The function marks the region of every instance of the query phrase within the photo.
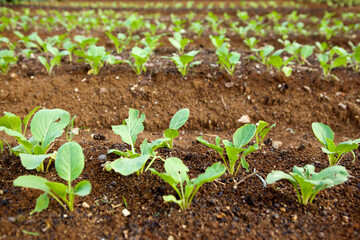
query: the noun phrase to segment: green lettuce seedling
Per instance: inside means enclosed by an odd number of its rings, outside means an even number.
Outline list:
[[[1,37],[0,35],[0,43],[4,43],[6,44],[9,49],[9,50],[13,51],[17,49],[16,48],[17,42],[15,41],[16,42],[12,42],[6,37]],[[0,45],[1,47],[1,44]]]
[[[182,74],[183,78],[188,72],[191,67],[201,64],[201,61],[196,61],[192,62],[197,54],[202,51],[200,50],[196,50],[198,51],[192,51],[187,53],[180,56],[174,53],[173,52],[173,57],[168,57],[164,56],[161,58],[165,58],[170,59],[176,64],[178,71]]]
[[[202,35],[202,34],[207,27],[208,26],[203,26],[205,25],[201,22],[199,21],[195,21],[190,23],[191,24],[189,30],[197,34],[197,37],[200,39]]]
[[[88,64],[90,65],[91,69],[88,73],[89,74],[97,75],[99,72],[101,67],[106,63],[110,64],[114,64],[117,63],[113,55],[110,54],[110,51],[106,52],[105,48],[103,46],[99,46],[91,45],[86,52],[82,50],[75,50],[74,53],[79,57],[78,62],[82,62],[84,61]]]
[[[142,44],[146,47],[150,48],[152,52],[154,52],[158,46],[159,46],[163,44],[159,42],[163,34],[162,34],[155,36],[150,35],[149,31],[144,33],[145,37],[145,38],[139,42]]]
[[[224,68],[228,74],[229,74],[232,76],[235,69],[235,65],[241,63],[240,60],[240,54],[236,52],[230,52],[227,46],[229,44],[225,43],[221,46],[221,47],[216,50],[216,54],[218,58],[217,64],[218,62],[221,66],[221,68]]]
[[[0,67],[2,74],[7,74],[8,71],[10,67],[10,65],[12,65],[16,63],[18,59],[18,57],[15,57],[15,55],[14,51],[5,49],[0,51]]]
[[[164,168],[166,173],[161,173],[152,168],[149,169],[152,173],[157,175],[170,185],[176,192],[179,198],[178,200],[174,195],[169,195],[163,196],[164,202],[174,202],[178,204],[182,210],[184,210],[189,207],[195,195],[201,186],[205,183],[210,182],[220,177],[225,173],[226,169],[224,165],[219,162],[214,164],[206,169],[205,173],[201,174],[196,178],[190,180],[187,174],[190,170],[183,163],[180,159],[176,158],[169,158],[165,160]],[[178,185],[181,185],[179,190]]]
[[[77,35],[74,37],[74,41],[77,42],[77,43],[80,48],[80,50],[85,51],[86,47],[88,46],[95,45],[98,41],[100,39],[92,37],[88,37],[81,35]]]
[[[68,53],[69,57],[69,61],[72,62],[72,55],[73,51],[79,46],[77,44],[70,41],[71,40],[66,40],[63,44],[63,48],[68,51],[69,55]]]
[[[251,51],[252,48],[253,49],[255,49],[256,44],[260,41],[258,40],[254,37],[250,37],[252,38],[246,38],[244,41],[245,45],[247,45]]]
[[[223,21],[224,20],[219,20],[219,19],[214,13],[210,12],[208,12],[207,16],[205,18],[211,27],[213,32],[217,32],[218,30],[218,28]]]
[[[59,109],[43,109],[35,113],[40,107],[36,107],[21,121],[20,117],[6,111],[4,116],[0,118],[0,131],[4,131],[7,135],[15,137],[19,145],[11,150],[15,155],[20,156],[21,162],[25,168],[30,170],[35,168],[39,171],[44,171],[44,165],[43,161],[54,153],[49,153],[55,139],[61,136],[64,131],[64,128],[67,127],[70,121],[70,114],[66,111]],[[32,136],[27,140],[26,135],[27,126],[32,116],[33,118],[30,125],[30,129]],[[50,161],[47,168],[49,167],[51,160]]]
[[[45,192],[37,198],[35,209],[30,214],[30,215],[36,212],[40,212],[46,209],[49,204],[49,195],[54,199],[66,210],[66,204],[71,212],[74,208],[74,200],[75,196],[85,196],[91,193],[91,185],[89,181],[85,180],[78,182],[74,189],[71,185],[72,181],[79,177],[83,170],[84,166],[84,155],[81,147],[78,143],[72,142],[67,142],[60,147],[56,155],[55,164],[55,168],[60,178],[66,181],[67,185],[62,183],[49,181],[46,179],[38,176],[30,175],[21,176],[14,180],[14,186],[37,189]]]
[[[228,44],[229,39],[225,37],[225,35],[214,36],[210,35],[210,39],[212,43],[216,49],[220,48],[222,45],[226,44],[227,47],[229,47],[229,42]]]
[[[129,110],[129,118],[124,120],[123,125],[111,126],[114,133],[121,136],[122,141],[130,145],[131,150],[126,151],[122,151],[115,149],[110,149],[107,153],[113,153],[121,156],[122,157],[112,162],[108,162],[105,164],[105,168],[108,172],[112,169],[121,174],[126,176],[135,173],[140,174],[147,170],[156,159],[164,160],[159,156],[157,156],[157,152],[155,150],[162,147],[172,148],[174,139],[179,135],[178,129],[185,124],[189,117],[189,109],[181,109],[174,115],[170,122],[169,128],[164,133],[164,138],[155,140],[149,144],[146,138],[140,146],[141,153],[137,153],[135,149],[135,144],[137,137],[144,129],[143,123],[145,119],[145,114],[139,115],[139,111],[131,108]],[[151,157],[152,159],[145,169],[146,163]]]
[[[303,169],[294,165],[293,171],[288,174],[281,171],[273,171],[267,175],[266,182],[267,184],[271,184],[282,179],[285,179],[290,181],[294,187],[297,194],[299,203],[306,205],[312,203],[317,193],[320,191],[342,183],[347,181],[349,175],[345,167],[341,166],[331,166],[324,169],[318,173],[315,172],[315,167],[312,165],[306,165]]]
[[[273,55],[269,58],[268,63],[276,68],[278,72],[282,71],[285,75],[287,77],[289,77],[290,76],[292,72],[292,68],[287,66],[294,58],[295,57],[291,57],[287,59],[284,61],[280,56],[276,55]]]
[[[193,41],[187,38],[182,38],[182,36],[180,32],[175,32],[172,38],[168,38],[169,42],[178,50],[180,54],[184,53],[184,50],[187,44]]]
[[[345,155],[346,153],[351,152],[353,156],[355,162],[355,155],[353,151],[359,147],[360,139],[353,140],[349,140],[338,144],[339,145],[335,145],[334,140],[334,134],[330,127],[322,123],[317,122],[313,122],[315,123],[312,123],[312,129],[316,137],[319,141],[324,147],[321,148],[323,152],[327,154],[329,161],[329,165],[332,166],[337,165],[340,161]]]
[[[136,37],[128,37],[124,34],[119,32],[117,36],[112,35],[110,32],[107,32],[105,33],[114,44],[116,49],[116,52],[119,54],[130,44],[133,39],[136,39]]]
[[[215,141],[215,145],[208,142],[201,136],[197,138],[199,142],[215,150],[219,153],[222,158],[225,165],[228,171],[232,175],[236,175],[239,170],[241,165],[248,172],[249,165],[245,159],[245,157],[256,150],[260,149],[266,135],[269,131],[275,124],[269,127],[267,123],[263,121],[259,121],[257,128],[254,124],[247,124],[237,129],[233,136],[233,143],[227,140],[223,140],[222,142],[226,148],[220,147],[221,138],[216,135]],[[256,136],[256,143],[246,148],[244,147],[254,138],[252,137]],[[241,158],[241,163],[238,164],[239,154],[242,153]],[[228,160],[226,162],[225,156],[227,156]],[[225,154],[226,150],[226,155]]]
[[[133,68],[133,69],[137,75],[140,75],[143,71],[146,72],[146,70],[145,63],[150,60],[150,56],[152,52],[151,48],[147,47],[143,48],[140,48],[136,46],[132,48],[131,54],[135,61],[133,62],[129,61],[131,60],[127,60],[121,61],[128,64]]]
[[[39,59],[40,63],[44,65],[49,76],[51,76],[53,68],[56,66],[60,66],[62,57],[70,54],[69,53],[67,50],[65,50],[60,52],[57,48],[52,46],[48,44],[46,47],[47,51],[53,55],[49,63],[46,58],[42,56],[38,56],[38,61]]]

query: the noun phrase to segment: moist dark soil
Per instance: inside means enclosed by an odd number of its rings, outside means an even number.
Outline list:
[[[52,164],[48,173],[41,173],[25,170],[16,156],[10,154],[7,148],[0,155],[0,239],[239,239],[360,239],[360,179],[359,150],[355,150],[356,162],[349,153],[340,164],[346,167],[351,176],[346,183],[320,192],[311,205],[303,206],[298,203],[296,194],[291,184],[284,181],[264,187],[262,180],[273,170],[291,171],[294,165],[301,167],[312,163],[318,172],[328,166],[328,161],[311,131],[311,122],[321,122],[330,126],[335,133],[335,142],[359,138],[360,130],[360,75],[349,68],[338,68],[333,72],[341,81],[325,81],[315,58],[309,58],[310,66],[296,67],[289,78],[246,59],[250,53],[239,36],[230,36],[232,49],[242,53],[242,61],[232,77],[215,65],[217,58],[208,38],[211,32],[205,32],[202,39],[196,39],[195,35],[186,35],[194,40],[186,50],[199,49],[203,51],[195,58],[202,61],[201,65],[192,69],[185,78],[180,75],[172,62],[161,58],[176,51],[164,37],[147,67],[147,72],[137,77],[130,67],[124,64],[103,67],[98,76],[88,75],[89,68],[83,63],[72,63],[66,58],[60,67],[56,67],[52,76],[48,76],[43,66],[35,59],[20,59],[17,65],[12,67],[8,74],[0,76],[0,112],[8,111],[23,117],[36,106],[64,109],[77,116],[75,126],[81,131],[73,140],[81,144],[86,157],[85,168],[80,178],[90,180],[93,188],[90,195],[76,198],[76,206],[73,212],[64,210],[55,200],[51,199],[49,208],[40,213],[30,215],[40,191],[13,187],[13,180],[21,175],[34,174],[53,180],[60,181]],[[235,130],[243,125],[239,120],[243,115],[249,115],[251,123],[263,120],[276,125],[269,134],[262,149],[249,155],[250,172],[241,171],[236,177],[226,174],[216,181],[204,185],[199,191],[188,209],[182,212],[177,205],[163,202],[162,196],[175,192],[158,177],[147,172],[139,176],[133,175],[125,177],[113,172],[103,171],[103,164],[108,160],[116,160],[116,155],[106,153],[111,148],[128,148],[111,130],[111,125],[119,125],[128,116],[128,108],[135,108],[146,114],[145,132],[140,135],[139,143],[145,138],[151,141],[161,137],[174,113],[183,108],[190,108],[190,119],[180,130],[180,137],[176,139],[173,149],[160,149],[159,153],[164,159],[171,156],[181,158],[189,168],[191,177],[202,174],[209,165],[222,160],[217,153],[197,142],[195,138],[201,135],[209,141],[213,141],[216,135],[230,140]],[[290,36],[290,40],[308,44],[325,40],[319,36],[304,37]],[[94,31],[90,34],[100,38],[99,44],[110,50],[115,49],[103,33]],[[337,36],[328,41],[333,45],[345,47],[350,38],[343,36]],[[279,47],[277,40],[278,36],[270,35],[261,39],[260,44],[271,44]],[[0,132],[0,136],[15,146],[17,142]],[[4,31],[2,35],[16,41],[12,32]],[[152,166],[160,171],[164,171],[160,160]],[[56,140],[55,150],[64,143],[64,139]],[[281,148],[274,148],[273,141],[281,141]],[[126,207],[131,214],[126,217],[121,214]],[[130,50],[125,50],[121,57],[128,58]],[[79,29],[69,35],[84,34]],[[39,29],[39,36],[44,37],[47,33]],[[59,34],[65,32],[60,29],[50,34]],[[29,232],[39,233],[39,237],[30,235]],[[104,137],[93,137],[99,134]]]

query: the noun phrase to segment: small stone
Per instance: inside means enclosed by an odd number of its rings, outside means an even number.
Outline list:
[[[105,140],[106,138],[104,135],[100,134],[92,134],[94,135],[90,135],[92,136],[94,140]]]
[[[169,240],[175,240],[173,236],[171,235],[166,239]]]
[[[7,221],[8,219],[8,221],[13,223],[16,222],[16,218],[14,217],[8,217]]]
[[[282,207],[280,208],[279,208],[281,212],[282,212],[286,213],[286,209]]]
[[[73,136],[74,135],[78,135],[79,134],[79,130],[81,129],[78,128],[73,128],[72,131]]]
[[[4,191],[2,190],[0,190],[0,195],[3,195],[4,193]]]
[[[292,217],[292,221],[295,222],[296,222],[298,218],[296,214],[293,216]]]
[[[130,214],[130,211],[125,208],[125,209],[122,210],[122,215],[125,217],[130,216],[131,212]]]
[[[114,77],[118,80],[119,78],[119,76]]]
[[[99,160],[107,160],[107,156],[104,154],[100,155],[98,157]]]
[[[83,82],[84,82],[88,79],[84,78],[80,81]]]
[[[11,73],[10,76],[12,78],[16,78],[17,75],[15,73]]]
[[[279,214],[277,213],[273,214],[272,216],[274,219],[278,219],[279,218]]]
[[[343,109],[345,110],[347,107],[345,104],[341,103],[339,103],[338,106]]]
[[[113,186],[116,186],[117,184],[117,182],[116,181],[112,181],[110,184]]]
[[[280,141],[273,141],[272,143],[272,147],[275,149],[279,149],[282,145],[282,142]]]
[[[250,123],[251,121],[250,117],[247,115],[243,115],[243,117],[242,115],[240,119],[238,119],[239,124],[240,123]]]
[[[30,76],[31,80],[32,79],[36,78],[34,76]]]
[[[26,68],[27,70],[27,66],[24,64],[22,64],[21,67],[21,69],[25,70]]]
[[[319,238],[324,238],[325,236],[326,235],[322,232],[319,232],[318,235]]]
[[[303,86],[304,90],[309,91],[307,92],[311,93],[311,91],[310,87],[306,86]]]
[[[288,128],[285,130],[291,133],[291,134],[295,134],[295,131],[293,129],[289,128]]]
[[[64,214],[63,217],[66,218],[69,216],[66,214]]]
[[[79,92],[79,89],[78,88],[74,88],[74,92],[77,92],[75,93]]]
[[[87,202],[83,202],[82,205],[83,208],[90,208],[89,204]]]
[[[100,88],[99,92],[102,93],[106,93],[107,91],[107,89],[105,88]]]
[[[234,87],[234,82],[228,82],[230,83],[225,83],[225,87],[228,88],[232,87],[233,85]]]

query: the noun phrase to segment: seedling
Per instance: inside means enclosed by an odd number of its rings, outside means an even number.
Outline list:
[[[155,140],[149,144],[146,138],[140,146],[141,153],[137,153],[135,149],[135,144],[137,137],[144,129],[143,121],[145,120],[145,114],[141,114],[139,118],[139,111],[131,108],[129,110],[129,118],[124,120],[123,125],[112,126],[113,132],[116,134],[121,136],[122,141],[130,145],[131,150],[125,151],[114,149],[109,150],[108,153],[113,153],[121,156],[122,157],[112,162],[107,162],[105,165],[105,169],[109,171],[113,169],[121,174],[126,176],[135,173],[140,174],[149,169],[153,162],[157,159],[164,160],[159,156],[157,156],[157,152],[155,150],[162,147],[172,148],[174,139],[179,135],[178,129],[185,124],[189,116],[189,109],[181,109],[174,115],[170,122],[169,128],[164,133],[164,138]],[[145,169],[146,163],[151,157],[152,159]]]
[[[278,72],[282,71],[285,75],[287,77],[289,77],[290,76],[292,72],[292,68],[287,66],[294,58],[294,57],[289,58],[284,61],[281,57],[276,55],[273,55],[269,58],[268,63],[276,68]]]
[[[204,18],[207,20],[211,27],[213,32],[217,32],[218,30],[219,25],[223,22],[223,20],[219,20],[219,19],[214,13],[210,12],[208,12],[207,16]]]
[[[232,77],[235,67],[236,64],[240,64],[240,54],[236,52],[230,52],[227,46],[229,44],[225,43],[222,46],[216,50],[216,54],[218,58],[217,64],[218,62],[221,66],[221,68],[224,68],[228,74],[230,74]]]
[[[21,162],[25,168],[30,170],[35,168],[39,171],[44,171],[44,165],[43,161],[54,153],[49,153],[52,145],[56,138],[61,136],[65,127],[67,127],[70,121],[70,114],[66,111],[59,109],[47,110],[49,109],[43,109],[35,113],[40,107],[36,107],[21,121],[20,117],[6,111],[4,116],[0,118],[0,131],[4,131],[7,135],[12,136],[18,141],[19,145],[11,150],[15,155],[20,156]],[[34,115],[30,125],[30,130],[33,136],[29,139],[25,138],[28,123],[33,115]],[[51,159],[47,167],[48,168],[51,162]]]
[[[132,48],[131,54],[135,61],[133,62],[132,62],[129,60],[125,60],[122,62],[129,64],[133,69],[137,75],[140,75],[143,71],[146,72],[146,69],[145,64],[150,58],[150,56],[152,52],[151,48],[147,47],[143,48],[140,48],[136,46]]]
[[[112,64],[116,63],[114,56],[110,55],[110,51],[106,52],[105,48],[103,46],[99,46],[91,45],[86,52],[82,50],[75,50],[74,52],[77,56],[81,57],[76,61],[81,62],[85,61],[86,63],[90,65],[91,69],[88,73],[89,74],[97,75],[99,73],[100,69],[105,63]]]
[[[221,147],[220,144],[221,138],[216,135],[215,141],[215,145],[208,142],[201,136],[197,138],[199,142],[217,151],[221,156],[226,167],[228,172],[232,175],[236,175],[239,170],[241,165],[248,172],[249,165],[244,158],[251,153],[261,148],[264,138],[271,128],[275,126],[275,124],[269,127],[266,126],[269,124],[263,121],[259,121],[257,128],[254,124],[247,124],[237,129],[233,136],[233,143],[227,140],[223,140],[222,142],[226,148]],[[254,138],[252,137],[256,136],[256,144],[249,146],[246,149],[245,146]],[[241,158],[241,163],[237,163],[239,158],[239,153],[242,153]],[[226,151],[228,161],[226,161],[224,151]]]
[[[0,67],[2,74],[7,74],[8,71],[10,67],[10,65],[14,65],[17,62],[18,58],[19,57],[15,57],[15,55],[14,51],[5,49],[0,51]]]
[[[175,32],[173,36],[173,38],[168,38],[169,41],[179,52],[181,54],[183,53],[185,48],[188,43],[192,42],[193,41],[187,38],[182,38],[182,37],[181,33],[177,32]]]
[[[190,30],[197,34],[197,37],[200,39],[204,31],[207,27],[208,26],[204,26],[202,22],[198,21],[193,22],[189,23],[191,24],[189,30]]]
[[[198,51],[192,51],[187,53],[180,56],[174,53],[173,52],[173,57],[168,57],[164,56],[161,58],[165,58],[170,59],[176,64],[178,71],[182,74],[183,78],[188,72],[191,67],[201,64],[201,61],[196,61],[192,62],[197,54],[202,51],[200,50],[196,50]]]
[[[51,76],[53,68],[56,66],[60,66],[62,57],[70,54],[69,53],[67,50],[65,50],[60,52],[57,48],[50,45],[47,45],[46,47],[47,51],[53,55],[49,63],[46,58],[42,56],[38,56],[38,61],[39,59],[40,63],[44,65],[49,76]]]
[[[114,44],[116,48],[116,52],[119,54],[130,44],[134,37],[128,37],[124,34],[119,32],[117,36],[112,35],[110,32],[107,32],[105,33]]]
[[[225,35],[214,36],[210,35],[210,39],[212,43],[216,49],[220,48],[223,44],[226,44],[227,47],[229,47],[229,42],[228,44],[229,39],[225,37]]]
[[[74,41],[77,42],[78,45],[82,51],[85,51],[86,47],[89,46],[95,45],[98,41],[99,40],[98,38],[88,37],[81,35],[77,35],[74,37]]]
[[[145,34],[144,32],[145,38],[139,42],[145,45],[143,46],[150,48],[153,53],[157,47],[163,44],[159,42],[162,36],[163,36],[162,34],[155,36],[151,36],[147,31]]]
[[[345,155],[346,153],[351,152],[353,156],[355,162],[355,155],[353,151],[354,150],[358,148],[360,143],[360,139],[353,140],[349,140],[338,144],[339,145],[335,145],[334,140],[334,134],[330,127],[322,123],[321,123],[316,122],[312,123],[312,129],[314,133],[314,134],[319,141],[324,147],[321,148],[323,152],[327,154],[329,161],[329,165],[332,166],[337,165]]]
[[[273,171],[267,175],[266,182],[267,184],[271,184],[282,179],[285,179],[290,181],[294,187],[297,194],[299,203],[306,205],[312,203],[317,193],[320,191],[342,183],[347,181],[349,175],[345,167],[341,166],[331,166],[324,169],[318,173],[315,172],[315,167],[312,165],[307,165],[303,168],[294,166],[293,171],[288,174],[281,171]]]
[[[69,40],[65,41],[63,44],[63,48],[68,51],[69,55],[68,53],[69,57],[69,61],[72,62],[72,55],[73,51],[77,48],[78,45],[77,44],[72,42]]]
[[[44,178],[38,176],[30,175],[21,176],[14,180],[14,186],[37,189],[45,192],[37,198],[35,209],[30,214],[30,215],[36,212],[40,212],[46,209],[49,204],[49,196],[56,200],[65,210],[67,205],[71,212],[74,208],[74,200],[75,196],[85,196],[91,193],[91,185],[89,181],[85,180],[78,182],[76,186],[72,188],[71,182],[79,177],[83,170],[84,166],[84,155],[81,147],[78,143],[72,142],[67,142],[60,147],[57,153],[55,161],[55,168],[60,178],[66,181],[67,185],[57,182],[51,182]]]
[[[219,162],[214,164],[206,169],[205,173],[201,174],[196,178],[190,180],[187,174],[190,170],[183,163],[180,159],[176,158],[169,158],[165,160],[164,168],[166,173],[161,173],[152,168],[149,169],[152,173],[157,175],[170,185],[176,192],[179,198],[178,200],[174,195],[169,195],[163,196],[164,202],[174,202],[178,204],[182,210],[187,209],[190,205],[195,195],[201,186],[205,183],[210,182],[220,177],[225,173],[226,169],[224,165]],[[176,186],[180,184],[180,189]]]
[[[323,71],[324,78],[327,80],[331,77],[339,81],[339,78],[333,74],[331,74],[332,69],[337,67],[344,66],[347,64],[348,57],[347,55],[338,57],[332,61],[331,58],[332,58],[331,55],[325,54],[317,54],[318,60]]]

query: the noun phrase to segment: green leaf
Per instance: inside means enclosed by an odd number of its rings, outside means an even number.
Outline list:
[[[315,123],[312,123],[312,129],[316,137],[323,146],[327,147],[326,141],[326,137],[327,138],[331,140],[334,140],[334,134],[330,127],[322,123],[317,122],[313,122]]]
[[[163,197],[164,201],[167,202],[174,202],[176,203],[182,207],[183,200],[177,200],[175,196],[171,195],[166,195],[164,196]]]
[[[333,181],[333,185],[338,185],[348,180],[349,174],[344,166],[331,166],[324,169],[318,173],[313,173],[312,176],[312,180],[319,180],[330,179]],[[332,186],[328,186],[326,187],[330,187]]]
[[[205,172],[206,173],[201,174],[197,177],[193,183],[198,187],[199,187],[205,183],[208,182],[210,182],[220,177],[225,173],[226,169],[226,167],[220,162],[218,162],[207,168]]]
[[[169,128],[178,130],[179,128],[185,124],[189,117],[190,112],[189,109],[185,108],[180,110],[173,116],[173,117],[170,122]]]
[[[181,184],[185,181],[188,181],[188,178],[187,173],[189,170],[187,166],[183,164],[183,162],[178,158],[173,157],[165,160],[164,168],[165,168],[166,173],[170,175],[173,179],[176,179],[180,181],[180,185]]]
[[[50,182],[45,183],[52,191],[54,193],[62,199],[66,199],[67,194],[67,190],[68,190],[67,186],[62,183],[52,182],[48,181]]]
[[[31,215],[36,212],[38,212],[39,213],[47,208],[49,204],[49,198],[47,194],[48,193],[44,193],[42,194],[37,198],[36,203],[34,210],[30,212],[30,216]]]
[[[245,145],[249,143],[254,136],[256,131],[256,126],[253,124],[247,124],[237,129],[233,136],[233,141],[235,148],[241,148]]]
[[[275,182],[280,180],[285,179],[289,180],[291,183],[296,184],[296,180],[290,175],[281,171],[277,171],[273,170],[272,172],[268,174],[266,178],[266,182],[267,184],[271,184]]]
[[[282,70],[286,77],[289,77],[292,73],[292,68],[290,67],[283,67]]]
[[[337,68],[335,67],[345,66],[347,62],[347,56],[341,56],[337,58],[336,58],[331,65],[331,68]]]
[[[30,170],[34,169],[40,166],[44,160],[52,155],[52,153],[48,154],[32,155],[33,154],[21,153],[19,154],[22,165],[27,169]]]
[[[283,61],[281,57],[279,56],[278,56],[275,55],[271,56],[269,60],[270,64],[274,66],[275,68],[280,69],[280,68],[283,64]]]
[[[68,112],[61,109],[51,109],[53,110],[46,109],[42,109],[35,114],[31,122],[30,127],[31,131],[33,135],[36,140],[42,143],[42,148],[44,149],[48,147],[55,139],[61,136],[63,132],[65,127],[69,124],[70,119],[70,115]]]
[[[354,56],[353,54],[355,61],[356,59],[356,62],[360,63],[360,46],[359,46],[355,49],[354,54]]]
[[[27,188],[31,188],[41,190],[48,193],[49,191],[50,193],[50,188],[45,184],[49,181],[46,179],[38,176],[30,175],[24,175],[26,176],[21,176],[14,180],[13,185],[15,186]]]
[[[76,195],[81,196],[85,196],[90,194],[91,190],[91,185],[89,181],[85,180],[84,180],[80,182],[75,186],[74,190],[73,188],[73,193]]]
[[[300,52],[302,57],[306,59],[312,55],[313,53],[313,51],[314,47],[309,45],[306,45],[301,48],[301,52]]]
[[[41,106],[38,106],[34,108],[23,120],[24,128],[24,133],[26,130],[27,126],[30,119],[33,115]]]
[[[119,173],[122,175],[127,176],[136,172],[139,171],[149,158],[151,156],[148,154],[144,155],[142,155],[138,157],[134,158],[123,158],[118,159],[111,163],[111,166],[114,171]]]
[[[6,111],[4,116],[0,118],[0,126],[13,130],[17,132],[21,133],[21,125],[22,125],[20,117],[17,116],[11,113],[7,112]]]
[[[144,131],[144,127],[143,122],[145,120],[145,116],[144,112],[139,118],[139,111],[131,108],[129,110],[129,116],[130,117],[125,120],[126,126],[125,124],[116,126],[112,126],[112,129],[114,133],[121,136],[122,141],[132,146],[135,144],[137,137],[138,134]]]
[[[351,141],[347,141],[345,142],[339,143],[336,147],[336,152],[341,154],[342,153],[346,153],[358,148],[360,146],[355,142]]]
[[[55,167],[58,174],[61,178],[68,182],[70,182],[78,177],[81,173],[84,167],[84,155],[81,147],[78,143],[74,142],[67,142],[60,147],[56,156],[55,163]]]
[[[198,141],[206,146],[211,148],[215,150],[221,154],[222,156],[224,149],[222,147],[212,144],[203,139],[203,136],[199,136],[197,139]]]
[[[164,136],[171,139],[177,138],[175,137],[179,136],[179,132],[177,130],[173,129],[167,129],[166,131],[165,129]]]

